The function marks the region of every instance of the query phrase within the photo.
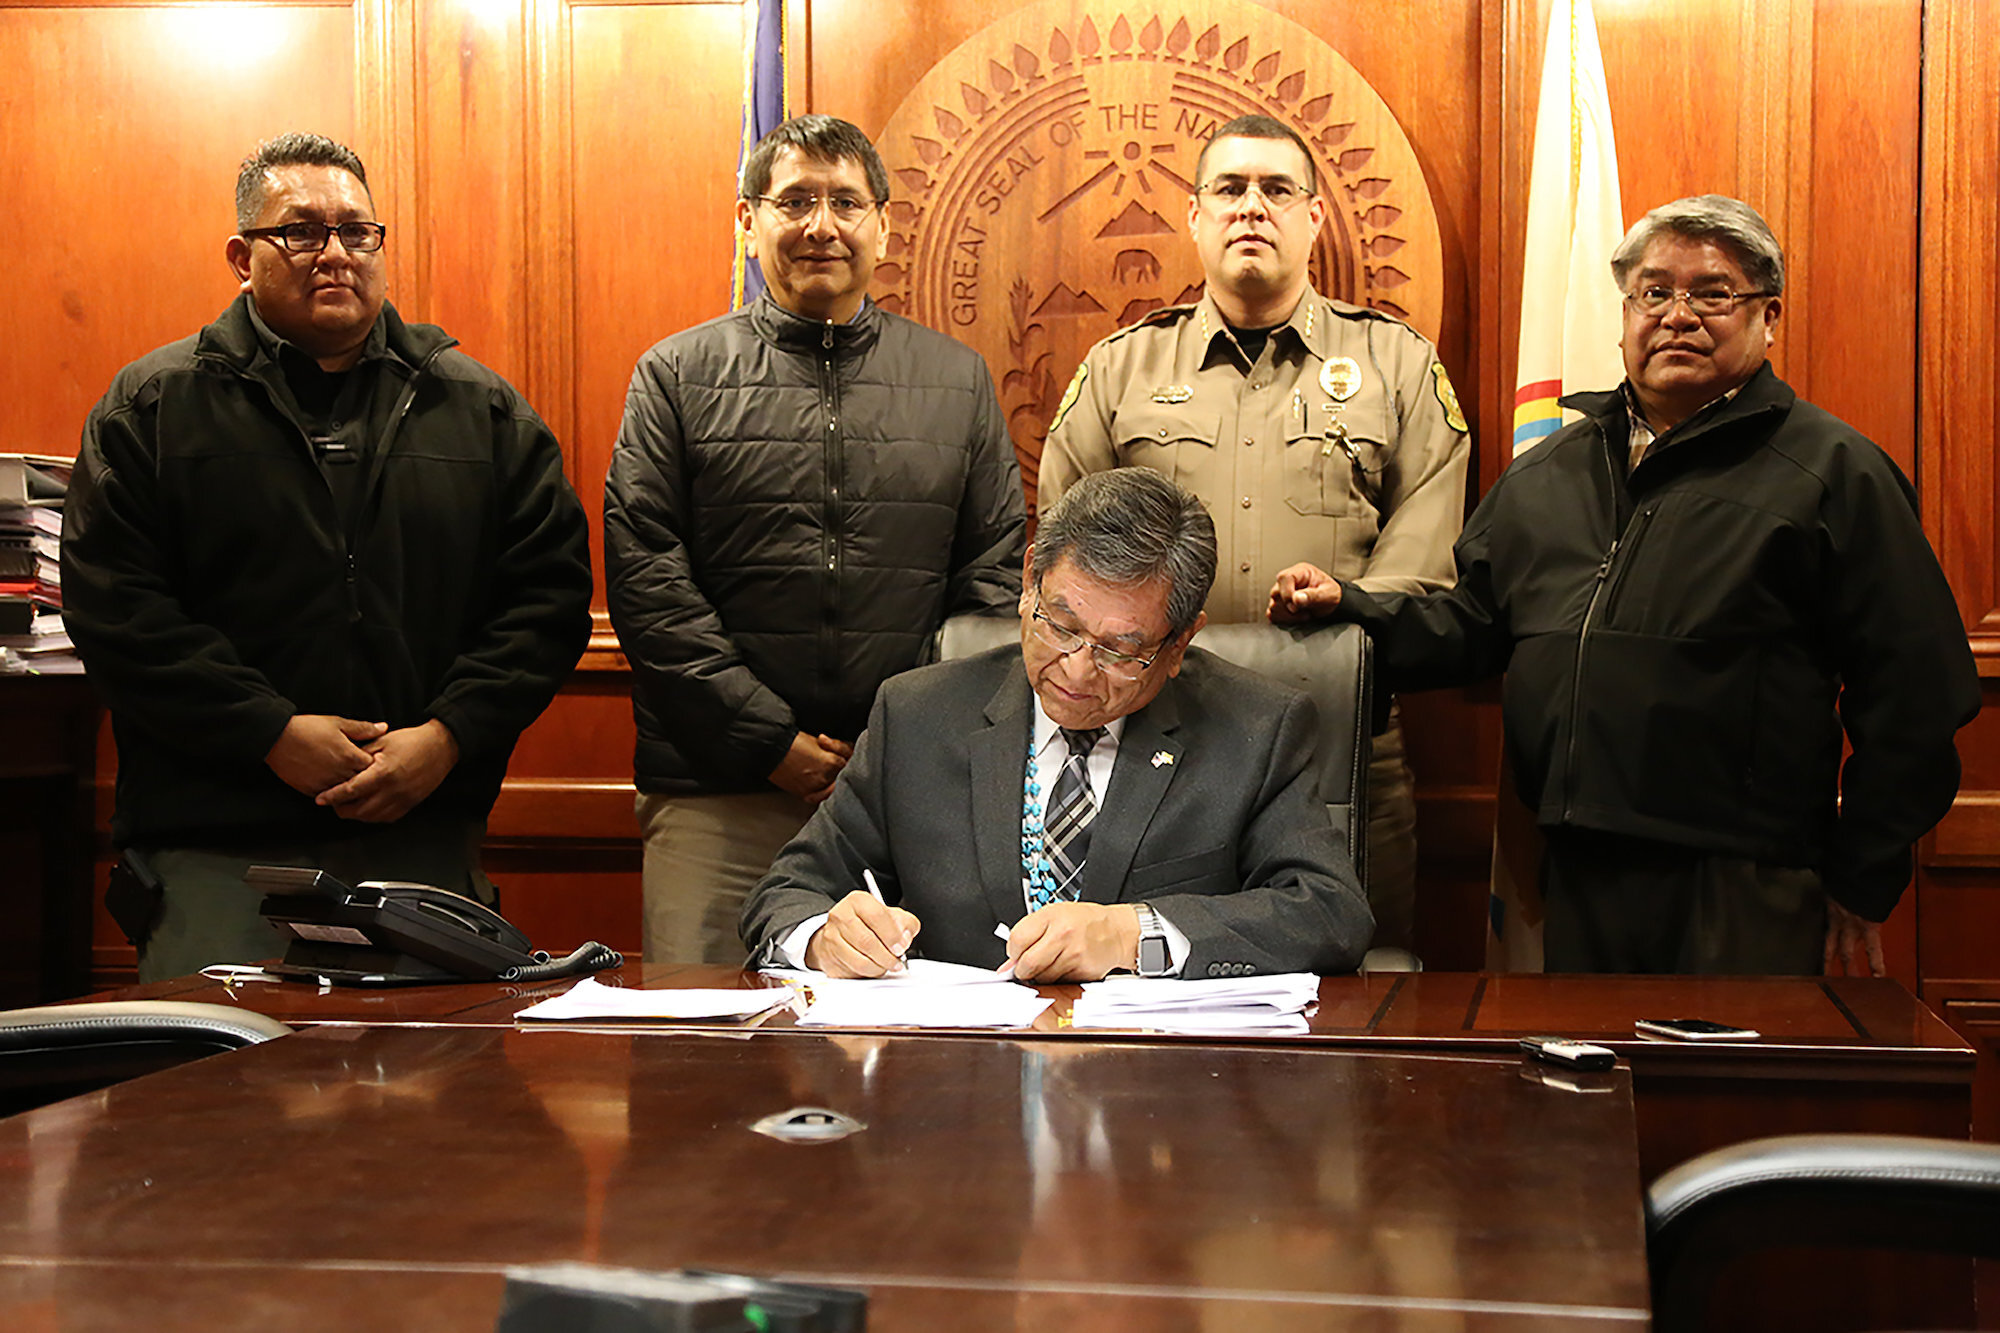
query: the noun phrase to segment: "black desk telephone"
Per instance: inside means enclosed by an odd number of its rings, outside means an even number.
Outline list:
[[[370,881],[351,887],[318,869],[254,865],[247,872],[245,882],[267,894],[259,911],[291,940],[283,961],[265,969],[278,975],[356,985],[389,985],[492,980],[534,981],[599,971],[623,963],[620,954],[592,941],[560,961],[535,950],[521,931],[478,901],[445,890],[414,883]]]

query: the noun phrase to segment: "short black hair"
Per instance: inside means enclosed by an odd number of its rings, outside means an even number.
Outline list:
[[[236,221],[239,231],[253,227],[263,208],[267,191],[267,174],[274,169],[289,166],[317,166],[338,168],[347,171],[359,181],[373,204],[363,163],[352,149],[323,135],[304,132],[290,132],[263,142],[241,163],[235,193]]]
[[[769,189],[775,157],[786,147],[796,148],[805,157],[827,164],[851,159],[862,166],[875,202],[882,205],[890,200],[889,176],[873,143],[852,123],[825,114],[807,114],[788,119],[765,135],[754,147],[744,163],[739,184],[739,198],[760,199]]]
[[[1288,140],[1297,146],[1305,160],[1307,176],[1306,185],[1310,193],[1317,194],[1317,165],[1310,149],[1301,135],[1291,127],[1271,117],[1259,114],[1252,114],[1235,118],[1218,127],[1208,138],[1197,161],[1196,186],[1203,183],[1205,163],[1209,151],[1218,140],[1235,137],[1272,140]]]

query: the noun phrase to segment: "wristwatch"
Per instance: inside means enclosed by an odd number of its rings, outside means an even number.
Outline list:
[[[1136,906],[1139,919],[1140,933],[1137,954],[1137,974],[1143,977],[1163,977],[1171,974],[1172,968],[1165,927],[1157,913],[1149,904],[1141,903]]]

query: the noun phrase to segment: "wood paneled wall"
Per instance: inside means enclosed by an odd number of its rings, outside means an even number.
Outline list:
[[[204,7],[0,1],[0,66],[16,72],[4,97],[0,216],[21,261],[0,295],[0,320],[19,332],[0,368],[0,443],[70,453],[83,416],[119,364],[210,319],[233,292],[221,255],[236,160],[258,139],[286,128],[314,127],[351,140],[366,158],[391,241],[391,297],[407,315],[441,323],[524,390],[562,437],[578,491],[595,514],[632,361],[653,340],[721,312],[727,302],[742,14],[736,0],[356,0],[351,4],[236,2]],[[1732,192],[1764,211],[1787,246],[1793,272],[1777,362],[1801,392],[1864,429],[1912,473],[1984,662],[2000,677],[2000,563],[1994,550],[1995,246],[1994,0],[1597,0],[1628,215],[1683,193]],[[1443,256],[1440,351],[1475,421],[1479,491],[1499,474],[1508,440],[1526,177],[1546,6],[1543,0],[1412,0],[1387,24],[1370,7],[1262,0],[1339,51],[1376,89],[1409,137],[1436,209]],[[561,946],[587,935],[636,946],[637,896],[626,669],[613,641],[601,632],[570,689],[524,739],[494,819],[490,866],[536,941]],[[1408,706],[1425,860],[1424,949],[1434,966],[1476,965],[1499,726],[1487,693],[1425,695]],[[1006,0],[791,0],[793,104],[843,115],[877,134],[924,73],[1014,6]],[[2000,725],[1987,717],[1966,733],[1967,789],[1890,933],[1898,975],[2000,979],[1994,922],[2000,907]],[[1153,16],[1236,12],[1202,3],[1132,7],[1134,28]],[[121,957],[107,926],[102,961]]]

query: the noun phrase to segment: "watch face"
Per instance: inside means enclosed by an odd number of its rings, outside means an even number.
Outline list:
[[[1138,970],[1141,976],[1163,976],[1169,969],[1169,955],[1164,935],[1152,936],[1142,936],[1139,942],[1138,959]]]

